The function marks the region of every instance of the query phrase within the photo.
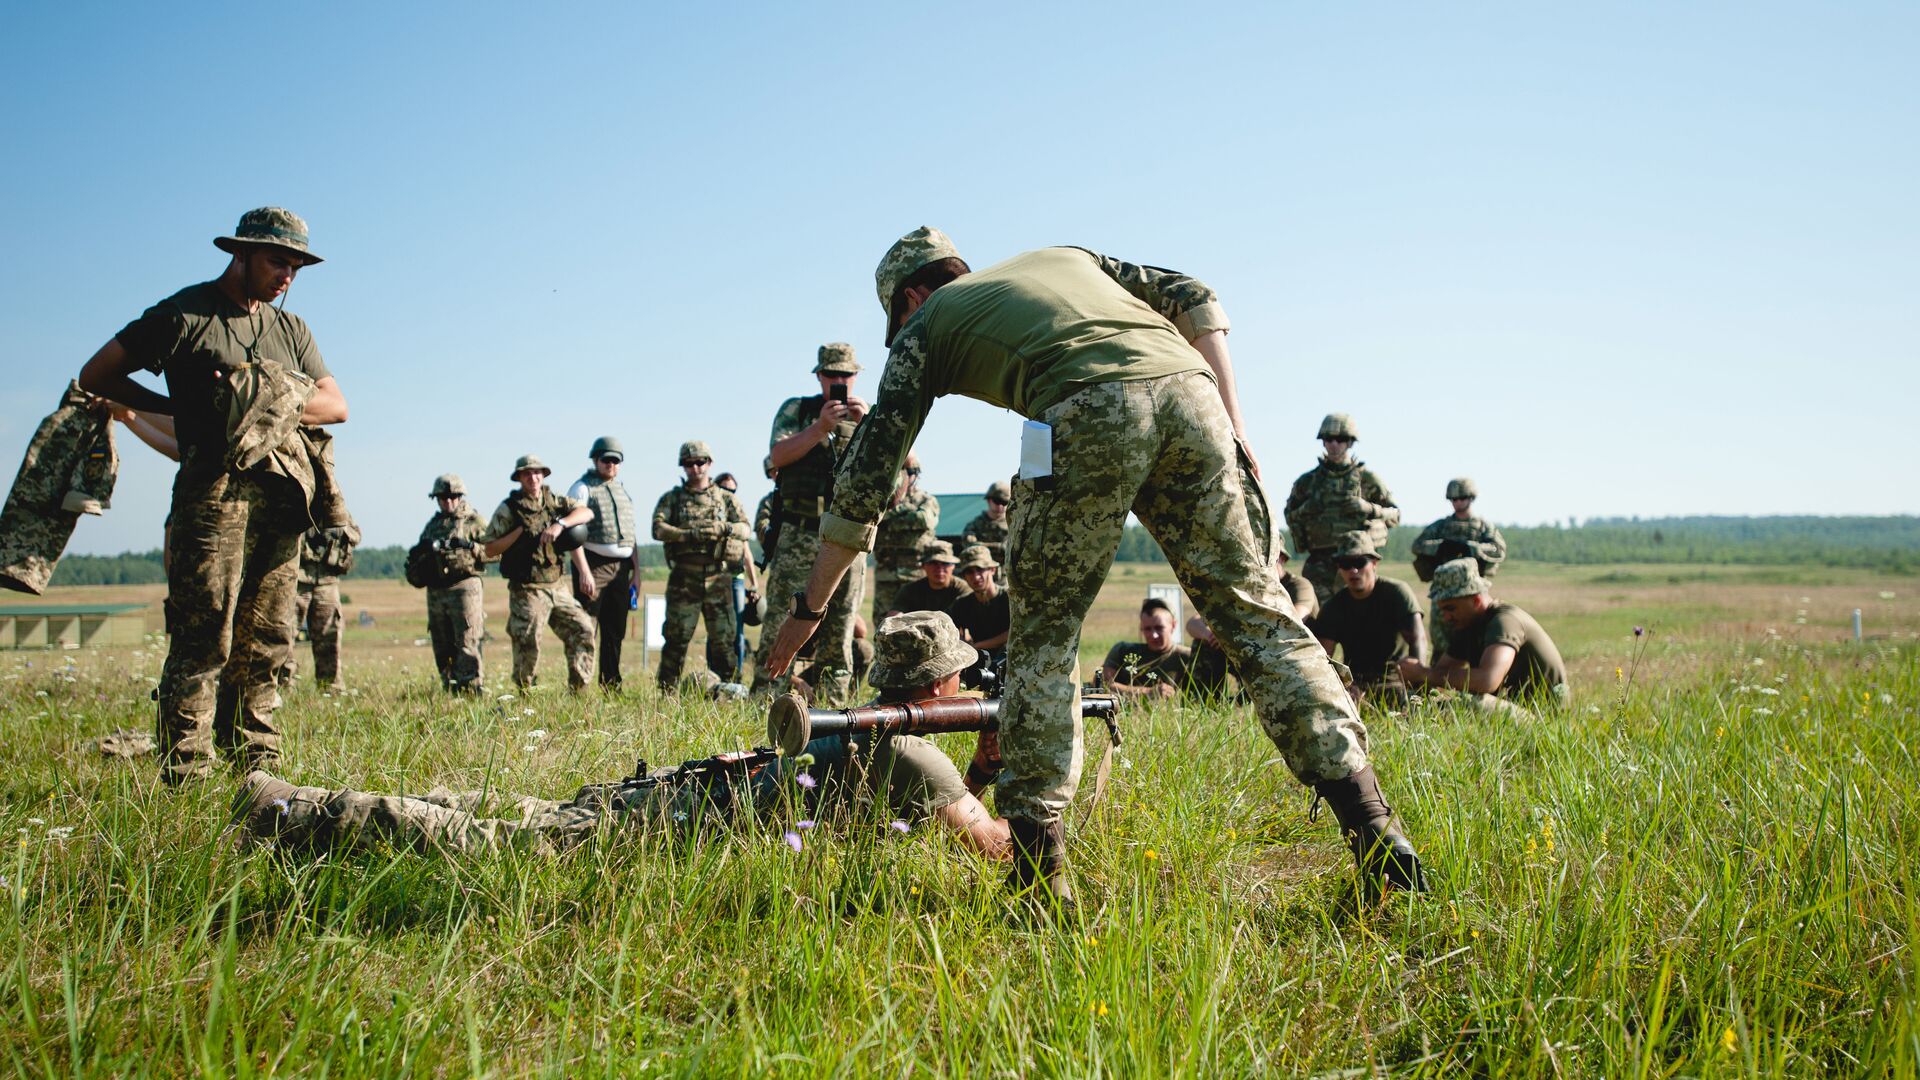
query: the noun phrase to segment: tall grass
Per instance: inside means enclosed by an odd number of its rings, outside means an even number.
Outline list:
[[[1319,1075],[1914,1075],[1920,1052],[1912,952],[1920,811],[1913,746],[1920,677],[1914,645],[1808,646],[1773,640],[1725,647],[1687,679],[1590,687],[1569,711],[1526,723],[1433,707],[1369,718],[1382,776],[1436,878],[1431,896],[1362,906],[1330,823],[1308,821],[1306,799],[1244,711],[1226,707],[1132,713],[1109,795],[1072,838],[1084,920],[1056,926],[1005,901],[999,871],[924,829],[900,838],[877,821],[810,833],[801,853],[783,845],[778,821],[703,840],[610,831],[570,855],[455,860],[384,850],[307,861],[237,848],[224,830],[234,783],[161,790],[149,766],[99,758],[81,743],[116,726],[146,727],[156,656],[97,663],[41,654],[0,660],[0,713],[13,751],[0,781],[0,826],[17,840],[0,864],[0,1046],[21,1075],[972,1075]],[[286,774],[302,782],[418,791],[435,784],[565,796],[584,780],[617,777],[641,750],[658,761],[743,743],[761,726],[751,707],[547,693],[460,703],[365,664],[370,673],[352,694],[291,693]]]

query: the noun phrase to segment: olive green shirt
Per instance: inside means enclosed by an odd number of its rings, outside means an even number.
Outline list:
[[[1371,593],[1364,599],[1355,598],[1345,587],[1335,592],[1308,625],[1317,638],[1340,645],[1343,660],[1353,674],[1356,686],[1367,687],[1382,681],[1388,665],[1411,655],[1405,636],[1420,617],[1420,605],[1412,588],[1402,581],[1378,577]]]
[[[1183,274],[1113,260],[1082,249],[1062,247],[1030,252],[963,276],[937,289],[896,334],[874,404],[838,463],[831,512],[821,519],[821,539],[864,551],[872,548],[875,525],[893,490],[896,475],[936,398],[955,393],[1036,418],[1087,384],[1142,380],[1210,368],[1189,341],[1230,325],[1211,288]]]
[[[1495,645],[1507,645],[1515,649],[1515,660],[1495,693],[1524,699],[1539,696],[1566,697],[1567,671],[1557,647],[1538,622],[1528,613],[1509,603],[1496,601],[1474,626],[1460,631],[1449,630],[1448,655],[1472,665],[1478,665],[1486,649]]]

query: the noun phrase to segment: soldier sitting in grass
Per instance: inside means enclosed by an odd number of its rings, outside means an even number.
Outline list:
[[[1512,604],[1496,600],[1471,557],[1443,563],[1434,573],[1429,595],[1450,632],[1448,650],[1429,667],[1410,657],[1399,662],[1400,673],[1409,684],[1465,691],[1481,706],[1491,708],[1515,702],[1566,702],[1569,697],[1566,667],[1552,639],[1532,616]]]
[[[1330,654],[1337,644],[1352,676],[1356,700],[1372,697],[1378,704],[1403,704],[1409,695],[1397,662],[1410,657],[1417,660],[1425,658],[1427,646],[1420,606],[1412,588],[1402,581],[1378,576],[1379,556],[1368,533],[1353,530],[1341,536],[1332,559],[1345,587],[1330,597],[1316,617],[1308,620],[1308,626]]]
[[[1174,636],[1175,618],[1167,602],[1157,597],[1150,597],[1143,602],[1139,615],[1140,642],[1117,642],[1108,652],[1102,664],[1103,681],[1106,687],[1123,699],[1173,698],[1179,695],[1187,683],[1192,656],[1190,648],[1176,644]]]
[[[357,849],[383,842],[429,851],[482,852],[509,849],[543,853],[568,849],[589,838],[609,814],[643,825],[669,819],[689,791],[668,786],[650,788],[631,802],[589,786],[568,803],[529,797],[511,799],[516,817],[483,819],[472,812],[481,796],[438,791],[422,796],[384,796],[360,791],[299,787],[257,770],[248,776],[234,820],[249,841],[271,840],[293,850]],[[966,846],[996,860],[1009,857],[1008,822],[989,813],[976,795],[1001,769],[995,735],[982,732],[965,779],[938,746],[916,736],[831,735],[811,740],[800,757],[766,767],[749,781],[755,805],[768,810],[796,798],[810,818],[826,818],[884,800],[889,816],[908,828],[923,820],[936,820]],[[956,695],[961,671],[975,663],[977,654],[943,613],[917,613],[889,619],[882,625],[870,678],[885,703]]]

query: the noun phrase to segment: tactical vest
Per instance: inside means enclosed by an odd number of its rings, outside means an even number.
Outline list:
[[[1298,511],[1306,517],[1307,529],[1304,539],[1309,551],[1321,552],[1335,547],[1344,533],[1351,531],[1365,531],[1377,548],[1387,542],[1389,530],[1383,519],[1362,516],[1349,507],[1350,498],[1364,497],[1364,462],[1353,460],[1337,467],[1323,461],[1312,473],[1308,498]]]
[[[579,481],[587,487],[587,503],[595,514],[588,526],[587,541],[599,544],[633,546],[637,540],[636,515],[632,504],[623,484],[603,479],[590,469]]]
[[[423,531],[421,538],[409,552],[407,560],[407,580],[417,587],[446,588],[484,572],[484,557],[478,542],[485,531],[485,522],[469,507],[463,504],[450,513],[436,513]],[[448,547],[446,542],[457,537],[475,542],[473,546],[456,550]]]
[[[934,531],[924,527],[916,518],[934,498],[916,487],[902,502],[900,506],[885,513],[877,524],[874,551],[876,565],[881,571],[918,572],[920,567],[920,553],[926,544],[936,538]]]
[[[831,436],[814,446],[803,458],[779,469],[776,485],[783,514],[812,520],[817,529],[817,520],[830,502],[833,489],[833,475],[836,462],[832,444],[835,438]],[[826,399],[822,394],[801,399],[798,420],[803,428],[817,422]]]
[[[685,529],[704,524],[724,528],[729,524],[727,510],[731,496],[723,489],[711,484],[701,492],[691,491],[682,484],[671,491],[666,523],[677,528]],[[663,546],[668,559],[676,565],[717,563],[723,560],[727,547],[727,538],[715,540],[686,540],[665,542]]]
[[[349,573],[354,563],[353,546],[341,528],[313,528],[303,534],[300,573],[303,581],[310,583],[321,583]]]
[[[526,584],[548,584],[562,577],[563,558],[551,543],[540,541],[538,534],[564,515],[564,502],[549,489],[543,486],[538,496],[530,497],[518,488],[504,501],[523,534],[500,556],[501,575],[511,582]]]

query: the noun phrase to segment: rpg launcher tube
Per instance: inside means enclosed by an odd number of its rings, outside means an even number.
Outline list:
[[[768,739],[786,755],[798,755],[812,738],[861,732],[915,735],[997,729],[1001,699],[972,697],[929,698],[913,702],[871,705],[844,710],[810,709],[795,695],[778,698],[768,710]],[[1083,693],[1081,711],[1083,718],[1111,719],[1116,709],[1117,699],[1105,693]]]

